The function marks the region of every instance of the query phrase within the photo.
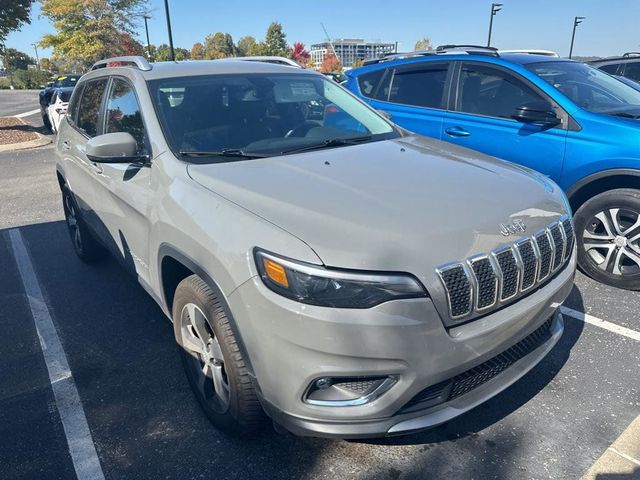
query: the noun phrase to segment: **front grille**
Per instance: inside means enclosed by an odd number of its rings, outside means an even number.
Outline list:
[[[570,218],[564,217],[561,221],[552,223],[548,227],[532,236],[519,239],[511,245],[505,245],[486,255],[478,255],[463,261],[455,262],[439,268],[437,272],[441,279],[447,296],[450,318],[459,322],[470,319],[473,315],[497,309],[513,301],[521,295],[548,280],[570,257],[574,241],[573,227]]]
[[[551,336],[550,330],[553,320],[553,316],[543,323],[539,328],[519,342],[503,352],[479,365],[450,379],[428,387],[421,391],[402,408],[399,413],[426,408],[455,399],[473,390],[498,375],[545,343]]]

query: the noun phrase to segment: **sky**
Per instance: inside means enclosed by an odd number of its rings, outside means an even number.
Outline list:
[[[244,35],[252,35],[261,41],[271,21],[278,21],[282,24],[289,43],[300,41],[308,45],[326,40],[320,23],[324,23],[331,38],[361,38],[399,44],[399,51],[411,51],[419,38],[429,37],[434,45],[453,43],[462,44],[486,44],[491,1],[479,0],[370,0],[366,1],[332,0],[317,1],[289,0],[268,1],[250,0],[169,0],[174,46],[188,48],[198,41],[202,42],[207,35],[219,31],[231,33],[235,42]],[[561,56],[568,56],[574,15],[587,17],[577,30],[574,51],[575,56],[609,56],[631,51],[640,51],[640,0],[502,0],[503,8],[494,19],[492,45],[503,49],[528,48],[556,50]],[[55,32],[48,19],[40,17],[39,3],[35,3],[32,12],[32,23],[9,35],[6,42],[7,46],[34,55],[33,43],[38,41],[44,33]],[[163,0],[148,0],[152,18],[149,22],[150,38],[152,44],[168,43]],[[144,25],[141,21],[137,37],[144,43]],[[39,49],[40,57],[50,56],[51,50]]]

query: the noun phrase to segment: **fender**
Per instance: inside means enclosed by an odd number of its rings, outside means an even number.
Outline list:
[[[247,368],[250,375],[258,392],[261,391],[255,377],[250,356],[246,348],[239,331],[236,322],[230,309],[226,298],[216,281],[190,257],[170,244],[162,243],[159,248],[157,270],[160,282],[162,282],[162,262],[165,257],[171,257],[180,262],[201,278],[214,292],[221,302],[225,314],[229,320],[229,324],[236,339],[239,348],[246,363]],[[169,318],[172,320],[168,305],[164,285],[161,284],[161,298],[163,310],[169,314]]]
[[[611,169],[605,170],[591,174],[579,180],[566,190],[567,197],[571,198],[574,195],[582,188],[590,183],[604,178],[623,175],[626,176],[632,176],[637,177],[640,181],[640,170],[636,169],[626,169],[623,168],[619,169]]]

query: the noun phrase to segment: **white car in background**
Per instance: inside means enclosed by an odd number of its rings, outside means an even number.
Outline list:
[[[55,90],[52,96],[51,101],[46,110],[50,125],[53,132],[57,134],[60,122],[67,112],[68,102],[75,87],[63,87]]]

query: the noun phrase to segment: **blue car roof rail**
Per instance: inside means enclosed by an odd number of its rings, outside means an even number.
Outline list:
[[[379,58],[366,60],[363,62],[363,66],[371,65],[383,62],[414,57],[461,53],[468,54],[487,55],[499,57],[499,53],[498,48],[474,45],[442,45],[433,50],[420,50],[409,52],[400,52],[383,54]]]
[[[627,52],[623,54],[623,58],[633,57],[640,56],[640,52]]]
[[[436,48],[436,52],[440,54],[445,53],[459,52],[470,54],[487,55],[499,57],[498,49],[494,47],[483,46],[473,45],[463,45],[449,44],[447,45],[441,45]]]
[[[101,60],[97,62],[92,66],[91,71],[96,70],[101,68],[131,66],[143,71],[148,71],[152,69],[152,66],[146,58],[142,56],[121,56],[119,57],[114,57]]]

